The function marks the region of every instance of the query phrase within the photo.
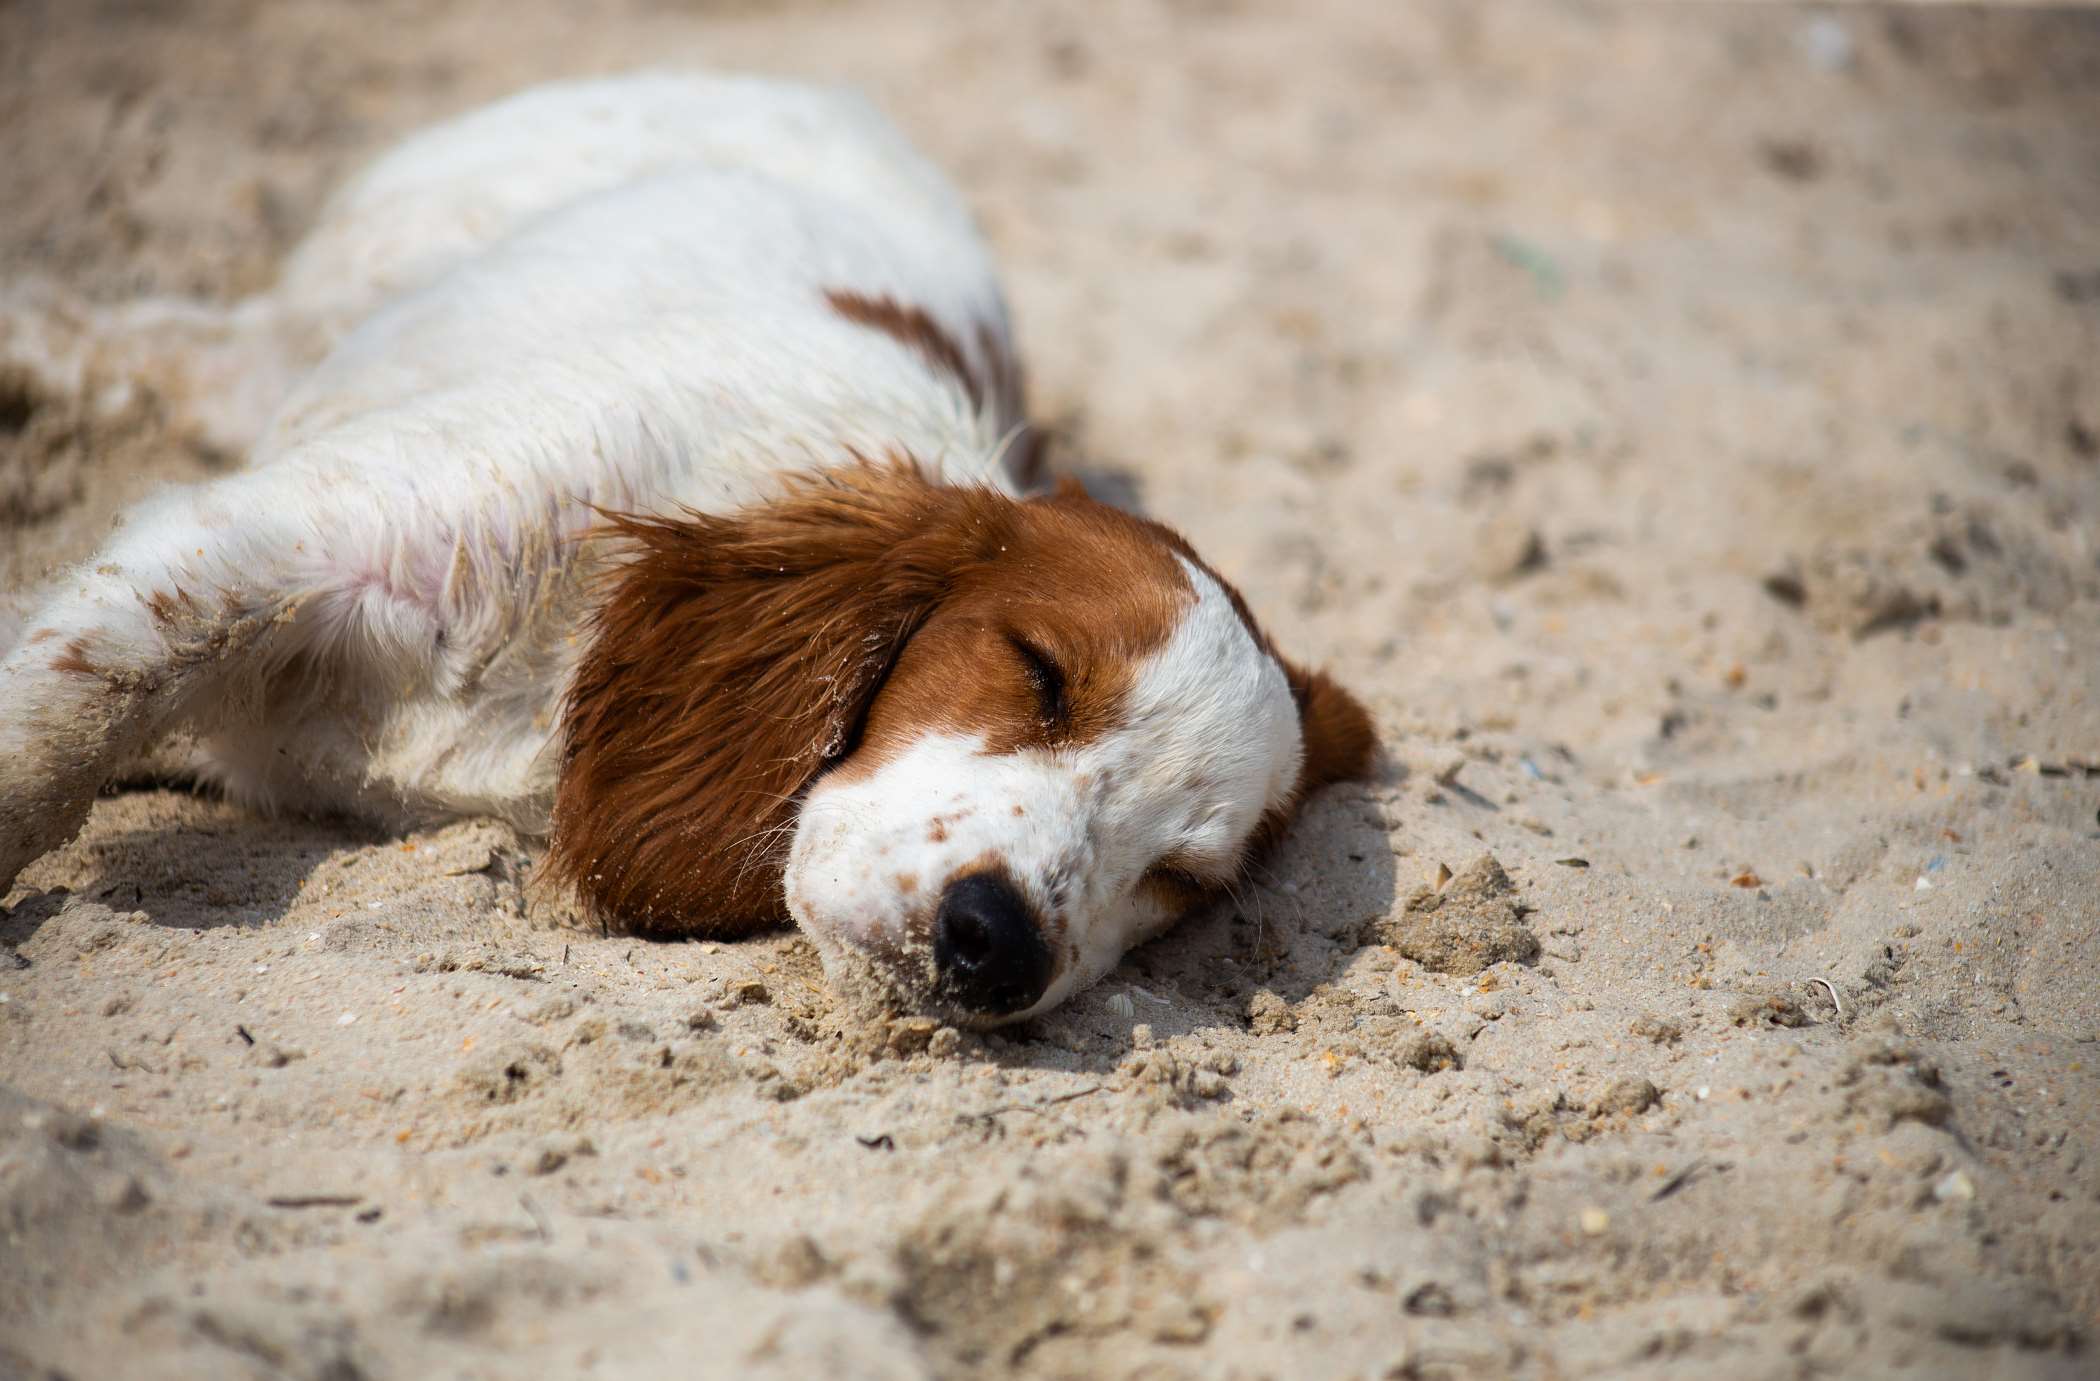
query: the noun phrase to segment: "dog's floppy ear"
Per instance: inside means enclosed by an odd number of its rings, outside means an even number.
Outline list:
[[[798,796],[826,763],[847,750],[898,651],[966,566],[1000,534],[999,500],[991,494],[930,484],[913,462],[862,463],[791,480],[779,498],[732,516],[612,517],[611,528],[627,555],[610,573],[565,710],[547,874],[573,886],[596,916],[625,928],[663,933],[730,934],[787,919],[780,879]]]
[[[1297,793],[1300,798],[1315,788],[1337,782],[1360,780],[1368,776],[1377,735],[1368,713],[1354,696],[1321,671],[1309,671],[1285,661],[1285,671],[1299,709],[1304,752]]]

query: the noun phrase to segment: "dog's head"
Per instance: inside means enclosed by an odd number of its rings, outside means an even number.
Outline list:
[[[833,981],[919,1010],[978,1025],[1043,1010],[1108,971],[1124,951],[1224,889],[1313,787],[1362,774],[1374,744],[1368,716],[1343,689],[1278,657],[1234,593],[1168,529],[1096,503],[1072,488],[1034,500],[929,483],[913,464],[855,465],[793,482],[777,500],[731,517],[617,518],[630,551],[613,572],[568,703],[549,866],[606,919],[643,931],[722,934],[791,915],[820,948]]]

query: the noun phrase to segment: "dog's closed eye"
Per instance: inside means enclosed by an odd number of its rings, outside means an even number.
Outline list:
[[[1021,662],[1023,673],[1035,695],[1037,715],[1042,728],[1053,736],[1069,724],[1070,714],[1066,680],[1063,670],[1053,657],[1037,644],[1017,633],[1008,632],[1006,638]]]

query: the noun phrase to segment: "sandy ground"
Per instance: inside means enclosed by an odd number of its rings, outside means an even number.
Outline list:
[[[404,840],[147,791],[108,798],[77,842],[24,874],[0,927],[0,1374],[45,1377],[1053,1376],[2076,1377],[2100,1367],[2100,20],[2066,14],[1440,5],[1171,3],[724,7],[632,0],[585,24],[566,5],[18,2],[0,6],[0,284],[232,297],[265,283],[328,187],[403,131],[542,77],[658,63],[727,65],[851,80],[872,90],[960,180],[1006,259],[1039,412],[1061,428],[1060,462],[1187,530],[1292,649],[1326,661],[1376,709],[1388,751],[1374,783],[1326,793],[1238,905],[1180,929],[1049,1019],[991,1038],[844,1022],[804,941],[657,945],[556,928],[530,898],[530,847],[478,822]],[[7,375],[0,390],[0,584],[18,587],[90,549],[125,502],[224,467],[164,398],[56,397]]]

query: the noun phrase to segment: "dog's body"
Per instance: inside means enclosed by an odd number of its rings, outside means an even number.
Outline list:
[[[610,919],[657,932],[731,931],[793,913],[826,951],[904,1001],[999,1018],[1053,1003],[1237,869],[1264,818],[1274,827],[1309,786],[1361,770],[1369,728],[1342,692],[1275,659],[1235,597],[1169,534],[1071,495],[1018,502],[1034,479],[1005,311],[988,255],[945,181],[853,97],[745,78],[650,76],[542,88],[415,137],[343,189],[271,294],[220,313],[142,306],[103,325],[135,367],[178,375],[219,442],[249,452],[251,469],[141,506],[96,559],[57,581],[0,664],[0,884],[76,831],[96,791],[136,755],[180,727],[194,736],[193,772],[258,805],[407,824],[485,813],[554,839],[551,867]],[[1040,726],[989,744],[1015,697],[1042,709]],[[957,676],[1003,687],[971,698]]]

